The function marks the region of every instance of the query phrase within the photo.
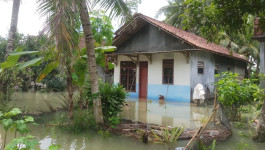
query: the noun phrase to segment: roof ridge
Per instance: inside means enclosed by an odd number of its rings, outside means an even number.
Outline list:
[[[204,38],[202,37],[201,37],[200,36],[195,34],[196,33],[186,31],[182,29],[176,27],[166,23],[162,21],[160,21],[156,19],[152,18],[141,13],[136,13],[138,14],[137,17],[139,15],[140,16],[148,18],[156,21],[168,26],[170,26],[176,29],[181,31],[182,32],[186,32],[188,34],[192,34],[200,37],[201,38]]]

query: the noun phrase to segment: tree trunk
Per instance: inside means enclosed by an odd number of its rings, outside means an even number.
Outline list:
[[[85,41],[87,52],[88,62],[89,68],[90,82],[91,90],[93,95],[98,94],[99,94],[99,87],[97,69],[95,56],[94,43],[94,38],[93,38],[89,15],[85,0],[82,0],[82,2],[80,8],[80,15],[84,33]],[[101,99],[100,94],[98,97],[93,100],[93,109],[96,123],[99,124],[104,124],[103,117],[101,101]]]
[[[73,119],[73,92],[72,79],[72,75],[71,68],[68,64],[67,69],[67,84],[68,96],[69,100],[68,98],[69,109],[68,107],[69,111],[69,116],[68,114],[69,119]]]
[[[22,0],[13,0],[13,6],[12,13],[11,22],[9,34],[7,47],[5,57],[6,59],[9,54],[9,53],[13,51],[14,47],[14,43],[17,30],[18,17],[20,4],[21,3],[20,1]]]
[[[12,52],[13,52],[15,39],[16,34],[17,30],[18,14],[19,14],[20,0],[13,0],[13,6],[12,10],[11,23],[9,33],[8,41],[6,50],[5,55],[5,60],[11,51]],[[2,93],[0,94],[4,96],[4,100],[0,103],[4,103],[9,100],[9,94],[12,92],[9,92],[10,84],[11,83],[13,83],[13,80],[8,80],[14,78],[5,78],[3,75],[0,80],[0,88]],[[11,73],[13,72],[11,71],[4,70],[2,74]],[[6,74],[9,76],[12,76],[10,75]]]

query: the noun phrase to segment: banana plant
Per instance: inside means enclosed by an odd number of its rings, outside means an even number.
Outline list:
[[[116,47],[114,46],[102,46],[104,47],[99,47],[95,48],[96,56],[96,63],[102,67],[105,67],[106,66],[106,62],[105,59],[106,55],[105,54],[110,52],[114,52],[116,49]],[[108,69],[113,69],[114,67],[114,65],[112,63],[108,62]],[[87,55],[83,55],[80,57],[87,59]]]
[[[33,66],[37,66],[41,64],[42,62],[49,61],[51,61],[43,70],[42,71],[38,77],[37,80],[39,82],[44,78],[53,70],[58,67],[59,62],[57,61],[52,61],[50,60],[53,60],[53,58],[49,56],[50,57],[39,57],[25,62],[19,63],[18,61],[21,56],[26,55],[39,55],[41,54],[40,51],[23,51],[23,49],[22,47],[18,47],[15,51],[10,53],[7,58],[6,61],[0,64],[0,73],[5,69],[17,67],[19,69],[24,69]]]
[[[75,61],[74,66],[73,79],[74,83],[80,87],[80,91],[85,81],[85,79],[87,71],[87,55],[85,54],[86,55],[82,55]],[[116,47],[114,46],[102,46],[104,47],[99,47],[95,48],[96,60],[97,65],[98,65],[104,68],[106,63],[105,58],[105,53],[110,52],[112,52],[116,50]],[[112,63],[108,62],[108,69],[110,69],[114,68],[114,65]],[[87,50],[85,49],[81,50],[85,52]]]
[[[43,80],[48,74],[58,67],[59,63],[58,61],[54,60],[53,56],[50,55],[46,57],[39,57],[25,62],[19,63],[18,61],[21,56],[26,55],[39,55],[41,54],[40,51],[23,51],[23,49],[22,47],[18,47],[14,52],[10,53],[5,62],[1,63],[0,66],[0,72],[4,70],[5,69],[16,67],[19,69],[24,69],[33,66],[37,66],[46,61],[47,62],[51,62],[42,70],[37,79],[37,82],[39,82]],[[114,46],[105,46],[103,47],[99,47],[95,48],[96,54],[96,58],[97,64],[103,67],[105,67],[105,53],[110,52],[112,52],[116,50],[116,47]],[[80,59],[87,59],[87,55],[82,55],[82,56],[76,59],[77,62]],[[114,68],[112,63],[108,63],[110,69]]]
[[[30,66],[37,65],[42,61],[39,59],[34,59],[30,61],[23,63],[18,63],[18,61],[20,57],[20,56],[29,54],[33,55],[34,54],[40,54],[40,52],[38,51],[23,51],[22,47],[18,47],[15,51],[10,53],[5,62],[1,63],[0,66],[2,72],[5,68],[6,69],[19,66],[20,69],[22,69]]]

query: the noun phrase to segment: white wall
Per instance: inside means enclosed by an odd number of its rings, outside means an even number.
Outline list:
[[[153,59],[152,64],[149,64],[148,73],[149,73],[148,82],[150,84],[162,84],[162,65],[163,59],[174,59],[174,85],[185,85],[189,86],[190,84],[190,64],[185,62],[187,61],[182,53],[173,52],[171,53],[165,53],[153,54]]]
[[[141,55],[140,54],[139,60],[142,61],[148,61],[148,84],[162,84],[162,63],[163,59],[174,59],[174,85],[183,85],[190,86],[190,63],[187,63],[185,58],[183,54],[181,53],[175,52],[171,52],[173,53],[164,53],[152,54],[152,65],[145,56]],[[120,79],[120,61],[131,61],[131,59],[126,56],[120,55],[118,57],[118,62],[117,67],[115,64],[114,71],[114,83],[119,83]],[[137,77],[136,84],[140,83],[139,82],[139,68],[137,65]]]
[[[188,63],[187,63],[185,56],[181,53],[175,53],[174,58],[174,84],[177,85],[183,85],[190,86],[190,59]]]
[[[241,63],[236,60],[235,61],[235,73],[238,73],[241,77],[245,77],[245,66],[244,65],[246,64],[242,63]]]

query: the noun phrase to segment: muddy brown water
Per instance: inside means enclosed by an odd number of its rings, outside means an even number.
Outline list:
[[[52,122],[66,113],[62,112],[41,115],[41,118],[37,118],[40,125],[34,126],[30,126],[31,134],[35,136],[39,140],[41,149],[47,149],[50,144],[58,144],[62,146],[61,149],[68,150],[143,150],[166,150],[168,149],[167,145],[159,144],[145,144],[138,140],[121,136],[117,136],[113,135],[109,137],[104,137],[92,131],[88,131],[84,133],[78,134],[71,133],[54,127],[45,127],[40,124]],[[121,114],[121,118],[130,119],[134,121],[139,121],[147,123],[151,123],[175,127],[180,126],[187,128],[194,129],[199,127],[211,113],[212,106],[197,106],[192,104],[186,103],[166,102],[162,104],[156,101],[141,99],[127,99],[128,106]],[[43,100],[44,99],[54,102],[51,104],[55,107],[59,106],[55,102],[61,99],[58,97],[65,93],[60,93],[23,92],[17,92],[14,99],[11,104],[24,110],[31,111],[45,110],[48,111],[48,108]],[[247,128],[241,129],[234,128],[233,136],[224,142],[216,145],[216,150],[258,150],[265,149],[265,143],[259,143],[252,140],[251,137],[252,132]],[[186,146],[185,145],[188,141],[180,141],[172,147]],[[2,128],[0,128],[0,146],[3,142],[4,132]],[[9,141],[14,138],[14,133],[8,133],[7,140]]]

